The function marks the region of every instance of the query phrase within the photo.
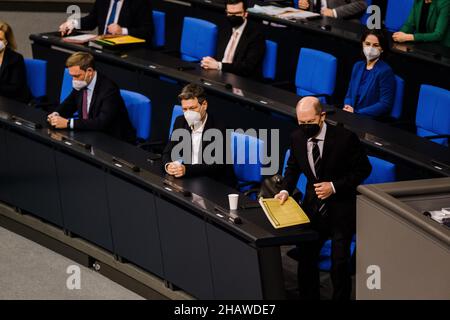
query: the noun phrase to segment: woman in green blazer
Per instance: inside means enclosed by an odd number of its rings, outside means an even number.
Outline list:
[[[401,42],[411,41],[440,42],[446,46],[450,46],[450,30],[449,26],[450,12],[450,0],[416,0],[408,19],[399,32],[394,33],[393,36],[394,41]]]

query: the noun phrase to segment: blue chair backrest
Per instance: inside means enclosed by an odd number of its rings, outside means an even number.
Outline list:
[[[324,52],[307,48],[302,48],[300,52],[297,66],[295,82],[297,89],[297,94],[301,96],[305,96],[319,94],[326,94],[331,96],[334,92],[336,80],[337,60],[334,56]]]
[[[128,113],[130,121],[136,130],[136,134],[139,139],[147,140],[150,136],[151,114],[151,101],[145,96],[141,94],[134,92],[126,90],[120,90],[121,95],[125,103]]]
[[[366,25],[367,24],[367,20],[369,16],[369,15],[366,10],[362,16],[361,15],[360,21],[362,25]],[[368,7],[372,5],[372,0],[366,0],[366,4],[367,2]]]
[[[266,40],[266,48],[265,55],[263,63],[263,76],[265,79],[269,79],[274,80],[275,78],[277,66],[277,53],[278,47],[277,43],[269,40]]]
[[[62,103],[70,94],[73,89],[72,82],[72,77],[70,74],[68,69],[66,68],[64,72],[62,84],[61,88],[60,99],[60,103]]]
[[[27,79],[27,83],[33,97],[36,98],[41,98],[47,96],[47,61],[35,59],[25,59],[26,73]]]
[[[189,17],[184,18],[180,49],[182,59],[189,62],[199,61],[206,56],[215,56],[218,30],[217,26],[211,22],[200,19]]]
[[[420,91],[416,117],[417,135],[421,136],[444,135],[450,134],[450,91],[437,87],[429,85],[422,85]],[[442,139],[433,139],[434,142],[448,146],[448,139],[444,138]]]
[[[264,146],[264,142],[258,138],[237,132],[233,132],[231,135],[232,158],[234,162],[234,172],[239,182],[246,182],[255,181],[259,182],[262,180],[261,171],[262,167],[261,160],[261,156]]]
[[[171,118],[171,122],[169,132],[169,140],[172,133],[174,125],[176,118],[183,115],[183,111],[181,106],[179,105],[174,105]]]
[[[152,11],[153,17],[154,29],[153,42],[153,46],[156,47],[163,47],[165,44],[165,20],[166,14],[163,12],[154,10]]]
[[[302,192],[303,196],[303,198],[306,192],[307,179],[305,175],[302,173],[300,176],[300,177],[297,184],[297,189],[298,189]],[[284,162],[282,174],[284,176],[287,165],[288,160],[290,156],[290,150],[289,148],[286,152],[284,160]]]
[[[396,74],[395,78],[396,82],[396,91],[395,95],[394,104],[391,113],[391,117],[396,119],[400,119],[402,112],[403,105],[404,89],[404,80],[398,76]]]
[[[385,23],[386,29],[392,32],[395,32],[401,29],[401,28],[406,21],[411,12],[415,0],[388,0],[385,19]]]
[[[369,176],[362,184],[375,184],[392,182],[396,182],[396,169],[394,164],[390,162],[375,157],[369,156],[369,160],[372,166],[372,170]]]

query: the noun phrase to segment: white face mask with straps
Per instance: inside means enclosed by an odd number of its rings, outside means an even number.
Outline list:
[[[4,51],[6,47],[5,43],[3,42],[5,41],[0,41],[0,52]]]
[[[375,48],[370,46],[364,46],[363,51],[365,56],[368,61],[372,61],[380,57],[381,53],[380,49]]]
[[[88,84],[86,80],[87,73],[85,76],[85,80],[77,80],[73,79],[72,81],[72,85],[75,90],[79,91],[87,87],[88,85]]]
[[[198,126],[201,122],[201,114],[198,112],[190,110],[184,112],[184,116],[189,126],[192,127]]]

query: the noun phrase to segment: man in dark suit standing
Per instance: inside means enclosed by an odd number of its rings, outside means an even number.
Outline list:
[[[236,187],[236,179],[234,173],[233,166],[226,163],[226,130],[225,126],[215,119],[212,115],[207,112],[208,104],[203,87],[193,84],[185,86],[179,96],[183,110],[183,116],[178,117],[175,121],[171,138],[163,151],[162,162],[166,173],[177,178],[185,176],[189,177],[196,176],[207,176],[220,181],[232,187]],[[181,142],[186,143],[186,141],[172,141],[173,134],[177,131],[185,136],[189,139],[187,144],[189,147],[186,154],[182,151],[180,157],[173,158],[173,149]],[[214,136],[214,134],[220,134],[222,138],[221,155],[212,151],[212,155],[217,161],[212,161],[205,158],[206,153],[204,149],[212,148],[216,142],[216,138],[204,138],[208,135]],[[180,158],[186,160],[180,162]]]
[[[232,29],[224,38],[229,40],[219,44],[217,60],[211,57],[204,57],[201,62],[201,66],[206,69],[221,70],[247,77],[262,78],[262,64],[264,59],[265,49],[265,41],[264,36],[259,29],[253,26],[248,22],[247,17],[248,13],[246,0],[227,0],[226,11],[228,20]]]
[[[301,299],[319,299],[319,273],[318,264],[320,249],[328,238],[332,238],[332,259],[331,278],[333,285],[333,299],[340,300],[350,299],[351,289],[350,260],[350,244],[356,229],[356,189],[369,175],[371,171],[371,166],[364,149],[357,136],[353,133],[341,127],[332,126],[325,123],[326,116],[318,99],[314,97],[306,97],[299,101],[296,111],[300,129],[295,131],[291,136],[291,154],[288,162],[283,185],[284,190],[275,196],[283,203],[294,190],[301,173],[305,174],[308,180],[305,197],[302,207],[311,220],[311,227],[319,233],[319,237],[317,241],[303,243],[298,245],[298,278],[300,295]]]
[[[69,34],[75,29],[86,30],[92,30],[98,27],[98,34],[125,35],[129,35],[144,39],[149,43],[151,42],[153,33],[153,20],[151,0],[96,0],[90,13],[79,20],[70,19],[61,25],[59,29],[62,35]]]
[[[126,107],[116,84],[95,70],[94,59],[92,55],[84,52],[78,52],[69,57],[66,64],[70,74],[73,78],[73,89],[71,93],[53,113],[48,116],[48,122],[57,129],[89,130],[96,131],[101,131],[128,142],[132,143],[136,141],[135,131],[131,124]],[[78,112],[78,118],[72,117],[77,110]]]

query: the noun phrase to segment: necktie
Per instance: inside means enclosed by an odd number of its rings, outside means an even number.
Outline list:
[[[105,33],[108,34],[108,26],[114,23],[117,9],[118,1],[120,0],[114,0],[114,2],[112,8],[111,13],[105,27]]]
[[[238,31],[234,31],[232,37],[231,44],[228,51],[227,51],[225,56],[222,62],[227,63],[232,63],[233,61],[234,53],[237,42]]]
[[[314,164],[314,168],[316,175],[317,180],[319,181],[321,172],[321,157],[317,139],[312,139],[313,145],[312,153]],[[322,199],[317,198],[316,203],[316,210],[320,215],[324,216],[327,212],[327,208],[325,200],[320,200]]]
[[[316,13],[320,13],[321,11],[322,3],[321,5],[321,0],[315,0],[315,2],[313,6],[313,11]]]
[[[83,89],[82,107],[82,116],[83,120],[87,120],[88,118],[88,107],[87,109],[88,103],[87,98],[88,94],[87,93],[87,89]]]

